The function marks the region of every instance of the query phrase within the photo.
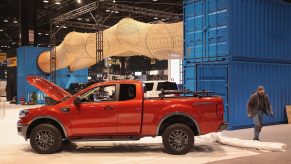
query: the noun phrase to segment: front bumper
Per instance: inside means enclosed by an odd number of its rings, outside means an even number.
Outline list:
[[[226,123],[222,123],[219,127],[219,131],[222,131],[227,129],[228,125]]]
[[[25,140],[27,139],[26,133],[27,134],[28,125],[25,125],[17,124],[17,129],[18,135],[22,136],[26,139]]]

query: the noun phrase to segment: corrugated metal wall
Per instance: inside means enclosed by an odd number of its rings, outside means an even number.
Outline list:
[[[258,85],[264,85],[269,95],[275,113],[275,118],[266,118],[265,123],[271,124],[285,122],[284,111],[284,106],[291,103],[291,89],[288,85],[291,69],[291,24],[290,20],[291,14],[291,5],[280,0],[185,0],[184,3],[184,59],[183,63],[184,67],[184,87],[193,90],[207,89],[215,92],[223,97],[225,102],[225,119],[229,124],[229,129],[234,129],[252,126],[252,121],[247,117],[246,108],[246,104],[251,93],[255,91]]]
[[[246,117],[247,115],[246,108],[246,104],[249,98],[250,94],[255,92],[257,87],[260,85],[264,86],[269,97],[275,114],[275,118],[265,117],[264,123],[281,123],[286,120],[284,106],[290,104],[291,104],[291,89],[290,84],[291,78],[290,74],[291,70],[291,64],[264,63],[252,62],[233,62],[230,64],[229,97],[229,124],[231,129],[234,129],[242,127],[247,127],[252,124],[252,120]]]
[[[287,59],[291,63],[291,45],[290,47],[291,39],[291,30],[290,11],[291,9],[290,4],[284,3],[280,0],[230,0],[230,20],[229,24],[230,30],[230,49],[231,55],[235,58],[239,57],[248,58],[257,58],[251,60],[256,60],[260,61],[266,59],[279,60],[283,60],[285,63]],[[281,62],[283,61],[276,61]]]
[[[41,76],[47,79],[51,78],[50,77],[42,72],[38,67],[36,63],[37,63],[37,59],[39,55],[41,52],[49,50],[48,48],[34,47],[22,47],[17,49],[17,94],[18,100],[19,102],[19,98],[24,97],[28,102],[30,99],[31,93],[35,91],[37,93],[38,97],[38,103],[44,103],[44,97],[46,96],[45,94],[34,87],[28,84],[25,79],[27,75],[34,75]],[[71,72],[67,69],[57,70],[57,80],[56,84],[62,87],[63,88],[68,88],[70,84],[70,83],[87,82],[88,76],[88,69],[84,69],[73,72]]]

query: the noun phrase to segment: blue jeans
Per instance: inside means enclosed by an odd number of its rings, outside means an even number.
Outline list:
[[[259,140],[259,136],[262,128],[263,120],[263,114],[265,114],[261,111],[260,111],[255,115],[253,116],[254,126],[254,138],[255,140]]]

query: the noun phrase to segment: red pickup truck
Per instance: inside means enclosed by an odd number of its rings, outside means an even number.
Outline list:
[[[147,99],[144,98],[144,89],[142,81],[131,80],[127,80],[97,83],[86,88],[75,95],[71,95],[63,89],[41,77],[29,76],[26,80],[31,84],[41,90],[54,100],[54,103],[49,105],[31,109],[25,109],[20,111],[17,126],[18,133],[26,139],[30,139],[31,146],[36,153],[47,154],[58,152],[62,147],[64,141],[85,140],[91,141],[118,140],[137,140],[143,137],[149,136],[153,137],[158,136],[162,136],[163,144],[167,152],[171,154],[185,154],[189,152],[194,143],[194,136],[200,135],[225,129],[226,127],[223,120],[223,98],[216,96],[188,96],[166,97]]]

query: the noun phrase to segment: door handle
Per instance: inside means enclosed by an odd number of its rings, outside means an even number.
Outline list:
[[[107,106],[103,108],[105,109],[103,110],[108,110],[106,111],[110,110],[113,110],[113,107],[111,106]]]

